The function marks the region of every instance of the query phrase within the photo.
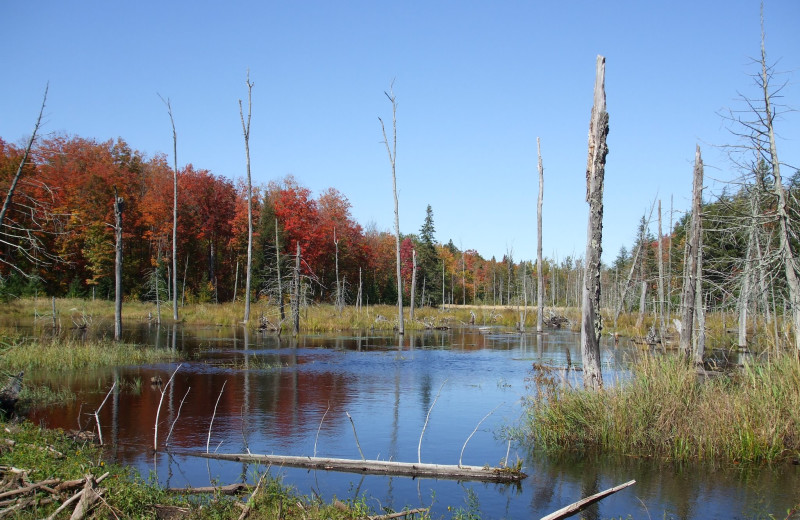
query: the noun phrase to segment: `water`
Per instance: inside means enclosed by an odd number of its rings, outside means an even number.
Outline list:
[[[757,518],[771,513],[781,517],[799,499],[800,471],[793,465],[741,469],[735,466],[681,465],[630,457],[545,457],[508,442],[507,431],[519,425],[530,367],[534,361],[565,366],[568,354],[574,364],[580,362],[579,335],[558,330],[542,336],[499,329],[437,331],[406,335],[401,341],[395,335],[305,336],[295,341],[233,329],[150,326],[131,332],[138,340],[181,351],[186,358],[163,397],[159,419],[158,454],[153,453],[155,419],[163,393],[149,381],[159,375],[165,383],[179,363],[118,368],[60,375],[33,374],[34,382],[68,386],[79,396],[76,402],[32,413],[32,421],[72,430],[99,406],[114,381],[120,383],[99,414],[110,457],[157,479],[164,486],[181,487],[251,481],[263,466],[203,459],[190,454],[209,451],[361,458],[353,430],[354,425],[365,458],[446,464],[497,465],[507,458],[512,465],[519,457],[529,477],[519,485],[510,485],[374,476],[273,467],[268,470],[304,494],[317,494],[325,499],[367,496],[373,509],[433,506],[434,517],[449,516],[448,507],[479,510],[483,519],[537,518],[591,494],[635,478],[638,484],[608,498],[582,513],[584,518]],[[631,351],[605,344],[602,356],[606,380],[624,379],[624,361]],[[463,444],[484,417],[492,411],[467,443]]]

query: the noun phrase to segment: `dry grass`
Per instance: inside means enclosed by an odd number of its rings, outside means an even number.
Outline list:
[[[552,368],[536,366],[531,380],[538,393],[529,399],[527,407],[529,436],[537,446],[552,450],[596,450],[644,456],[659,456],[682,460],[692,459],[746,461],[775,461],[800,454],[800,365],[794,355],[783,354],[764,362],[747,365],[734,373],[711,379],[698,378],[696,370],[676,356],[644,356],[633,365],[631,379],[599,392],[563,386],[560,377]]]

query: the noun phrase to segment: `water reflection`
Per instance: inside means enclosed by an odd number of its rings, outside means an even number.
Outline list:
[[[172,363],[63,374],[33,374],[32,379],[54,386],[68,386],[80,396],[75,403],[33,413],[31,420],[71,430],[98,406],[114,381],[118,384],[100,415],[111,458],[138,468],[144,476],[153,471],[162,484],[176,487],[209,485],[213,479],[224,484],[251,478],[259,466],[199,459],[188,454],[204,450],[208,441],[211,450],[359,458],[347,412],[353,417],[365,457],[415,462],[422,427],[440,386],[442,393],[432,410],[421,448],[423,462],[457,464],[465,440],[481,419],[501,402],[502,406],[483,423],[464,450],[464,464],[495,465],[506,457],[507,441],[501,432],[518,425],[531,362],[580,365],[579,336],[563,330],[544,335],[512,333],[503,329],[442,331],[407,334],[401,339],[393,335],[363,333],[350,336],[310,335],[292,339],[252,332],[240,326],[227,329],[147,324],[129,331],[133,339],[181,352],[186,360],[164,394],[159,427],[159,452],[153,453],[154,423],[163,387],[149,385],[152,376],[166,382],[178,364]],[[673,518],[749,518],[781,512],[792,506],[800,480],[796,466],[748,469],[669,465],[651,459],[579,457],[548,458],[512,445],[509,460],[523,459],[529,477],[519,486],[354,475],[283,468],[271,468],[305,494],[313,488],[324,497],[354,497],[363,492],[379,502],[369,504],[376,509],[429,506],[435,494],[434,516],[445,515],[447,505],[468,507],[467,498],[474,496],[484,519],[538,517],[593,493],[635,478],[638,484],[583,512],[584,518],[632,517]],[[613,383],[624,376],[624,364],[636,351],[604,343],[602,362],[607,380]],[[570,372],[568,384],[579,384],[580,373]],[[208,434],[213,410],[219,400],[209,443]]]

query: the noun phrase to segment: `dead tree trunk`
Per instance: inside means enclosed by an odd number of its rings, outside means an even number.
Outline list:
[[[696,294],[696,313],[698,330],[694,347],[694,363],[699,366],[702,366],[706,340],[705,327],[705,296],[703,290],[703,247],[702,226],[698,243],[697,255]]]
[[[248,234],[247,257],[245,291],[245,306],[243,322],[247,324],[249,320],[250,312],[252,275],[252,248],[253,236],[252,213],[252,190],[249,143],[252,102],[251,94],[253,85],[249,78],[249,71],[248,69],[246,84],[248,88],[248,114],[246,123],[243,114],[242,101],[239,99],[240,117],[244,136],[246,156],[247,196]]]
[[[599,390],[603,383],[600,362],[600,349],[599,345],[602,328],[602,319],[599,313],[602,241],[603,194],[605,161],[608,151],[606,140],[609,129],[609,119],[607,111],[604,85],[605,65],[605,57],[598,55],[596,65],[596,80],[594,90],[594,100],[590,124],[588,151],[586,199],[589,205],[589,212],[585,261],[585,270],[582,299],[581,344],[584,388]]]
[[[120,341],[122,333],[122,293],[123,289],[122,284],[123,248],[122,225],[122,216],[124,209],[124,199],[118,196],[116,186],[114,190],[115,238],[115,304],[114,337],[115,341]]]
[[[275,238],[276,260],[277,286],[280,317],[281,321],[285,320],[284,302],[283,300],[282,283],[280,268],[280,249],[279,245],[278,222],[277,217],[275,220]]]
[[[780,163],[777,152],[774,128],[774,113],[772,107],[772,95],[769,88],[771,72],[766,63],[765,36],[763,25],[763,6],[762,4],[761,27],[761,68],[760,85],[762,89],[764,100],[764,112],[763,122],[766,128],[769,145],[769,152],[768,156],[774,179],[773,188],[778,199],[777,212],[779,223],[779,243],[786,276],[795,335],[795,348],[800,352],[800,277],[791,238],[791,218],[787,209],[786,192],[782,182]]]
[[[296,337],[299,333],[299,325],[300,311],[299,307],[300,303],[300,274],[301,250],[299,242],[297,242],[294,274],[293,299],[292,305],[293,331],[293,336]]]
[[[33,130],[20,163],[9,187],[2,207],[0,210],[0,228],[1,228],[7,212],[10,207],[15,190],[25,165],[26,165],[30,152],[35,141],[38,130],[40,126],[49,88],[49,82],[46,87],[40,111]]]
[[[663,339],[665,332],[665,318],[664,314],[665,302],[664,279],[663,245],[662,220],[661,201],[659,198],[658,205],[658,311],[659,337]]]
[[[344,303],[343,300],[342,289],[339,276],[338,247],[339,242],[337,239],[335,226],[334,228],[334,235],[333,240],[335,247],[335,268],[336,286],[335,305],[337,312],[341,315],[343,308]]]
[[[404,335],[404,323],[402,293],[401,268],[400,243],[399,216],[399,208],[396,183],[396,144],[397,140],[396,131],[396,109],[397,105],[395,96],[393,92],[393,83],[388,93],[384,93],[390,101],[392,106],[393,126],[393,138],[391,148],[387,137],[383,120],[379,117],[384,140],[391,164],[394,203],[395,225],[396,253],[396,270],[397,292],[398,322],[398,334]]]
[[[162,101],[166,105],[172,128],[173,140],[173,216],[172,239],[172,268],[173,278],[172,282],[173,303],[173,320],[178,321],[179,317],[178,313],[177,290],[177,225],[178,185],[177,146],[177,135],[170,100],[161,97]]]
[[[542,218],[543,196],[543,166],[540,145],[540,138],[537,137],[538,170],[539,174],[539,188],[537,208],[537,333],[543,333],[544,292],[544,285],[542,239]]]
[[[415,302],[416,292],[416,275],[417,269],[416,250],[412,248],[412,280],[410,292],[410,312],[409,317],[411,321],[414,321]]]
[[[685,277],[683,285],[681,326],[679,347],[682,354],[688,359],[692,346],[692,342],[696,293],[697,283],[696,285],[698,251],[700,242],[701,224],[701,211],[703,176],[703,166],[699,144],[696,149],[696,153],[693,180],[693,196],[690,235],[687,239],[687,244]]]

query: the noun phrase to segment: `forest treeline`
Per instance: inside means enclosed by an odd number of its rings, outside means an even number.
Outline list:
[[[3,226],[0,265],[4,298],[35,295],[114,298],[114,192],[125,200],[123,283],[127,300],[171,300],[172,171],[165,155],[148,156],[130,147],[123,139],[101,141],[73,136],[59,135],[36,141]],[[397,295],[394,234],[356,223],[347,196],[332,187],[315,196],[292,175],[254,188],[254,298],[276,300],[276,254],[282,260],[281,276],[289,278],[298,241],[301,247],[306,300],[332,303],[336,293],[336,260],[346,303],[354,303],[361,287],[362,303],[394,303]],[[786,304],[784,275],[781,271],[773,219],[776,203],[770,187],[772,180],[767,162],[752,164],[752,182],[740,184],[735,193],[724,192],[703,204],[705,302],[708,310],[733,310],[742,306],[740,295],[763,315],[782,314]],[[178,297],[180,302],[221,302],[243,297],[247,242],[247,210],[246,185],[189,164],[178,172]],[[516,261],[511,250],[501,259],[486,259],[475,250],[436,240],[432,208],[419,217],[419,233],[401,236],[402,273],[404,300],[410,297],[413,251],[417,255],[416,305],[462,304],[535,305],[537,264],[527,260]],[[614,310],[669,314],[678,305],[683,277],[687,214],[674,219],[668,210],[660,221],[653,211],[642,216],[634,242],[602,269],[603,307]],[[583,271],[582,258],[544,258],[545,306],[579,306]],[[0,187],[5,194],[25,150],[0,139]],[[799,176],[796,172],[788,184],[792,211],[796,213]]]

